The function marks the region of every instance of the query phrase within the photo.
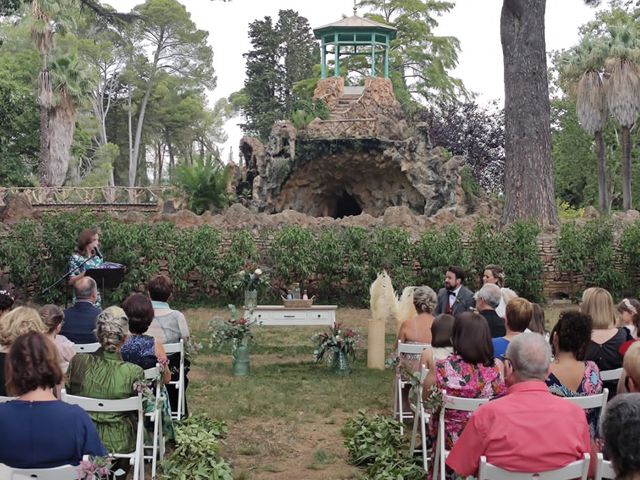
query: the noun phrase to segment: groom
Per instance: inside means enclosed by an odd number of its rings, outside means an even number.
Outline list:
[[[463,284],[465,277],[465,273],[460,267],[452,266],[447,269],[444,284],[445,288],[441,289],[438,294],[438,299],[435,314],[438,315],[444,313],[454,315],[470,310],[475,307],[475,300],[472,292],[467,288]]]

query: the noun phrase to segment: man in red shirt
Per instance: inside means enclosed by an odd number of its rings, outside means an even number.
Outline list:
[[[477,474],[481,456],[486,456],[488,462],[503,469],[515,472],[541,472],[560,468],[583,457],[584,453],[590,452],[590,435],[585,413],[581,408],[565,399],[553,395],[548,391],[545,380],[549,372],[551,353],[549,345],[541,335],[534,333],[522,333],[510,342],[505,358],[505,378],[508,390],[505,396],[481,406],[472,416],[447,459],[446,464],[458,474],[464,476]]]

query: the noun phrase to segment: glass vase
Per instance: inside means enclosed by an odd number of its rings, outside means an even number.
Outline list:
[[[232,370],[234,376],[247,376],[250,372],[250,355],[248,338],[239,339],[235,339],[233,343],[232,352]]]
[[[346,375],[351,373],[351,369],[348,358],[346,354],[343,350],[337,350],[333,352],[333,356],[331,366],[333,372],[339,375]]]
[[[245,290],[244,295],[244,308],[247,310],[254,310],[257,305],[257,301],[258,291],[256,290]]]

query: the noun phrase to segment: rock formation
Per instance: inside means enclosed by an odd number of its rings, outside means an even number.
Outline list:
[[[465,205],[458,171],[465,161],[460,157],[451,158],[443,149],[431,149],[424,134],[410,129],[388,79],[366,78],[364,87],[345,87],[343,78],[336,77],[320,80],[313,96],[325,102],[332,113],[327,120],[316,119],[298,130],[289,122],[275,122],[266,147],[254,138],[244,137],[239,146],[246,166],[246,176],[241,183],[242,189],[251,191],[251,206],[260,212],[275,213],[290,209],[313,216],[337,218],[365,213],[375,217],[382,216],[388,208],[404,206],[414,213],[430,216],[442,209],[455,208]]]

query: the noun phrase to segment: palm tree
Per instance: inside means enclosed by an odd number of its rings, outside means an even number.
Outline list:
[[[562,75],[566,77],[575,93],[576,97],[576,111],[580,125],[588,133],[594,136],[598,162],[599,207],[601,212],[606,213],[609,209],[609,201],[606,166],[605,147],[602,132],[606,125],[608,118],[608,111],[603,67],[607,52],[607,45],[601,41],[586,37],[577,48],[570,52],[561,68]]]
[[[621,25],[609,27],[610,36],[608,57],[605,62],[605,69],[608,76],[606,94],[608,106],[613,116],[622,127],[623,193],[623,207],[625,211],[632,208],[631,174],[631,145],[630,130],[634,125],[640,112],[640,72],[638,68],[640,61],[640,47],[637,30],[632,26]]]
[[[85,99],[97,80],[92,77],[93,73],[86,64],[82,62],[73,54],[55,59],[49,66],[52,91],[52,100],[49,112],[49,153],[50,157],[49,164],[44,180],[47,185],[58,186],[63,184],[66,176],[69,164],[73,139],[75,130],[76,108],[81,99]]]

